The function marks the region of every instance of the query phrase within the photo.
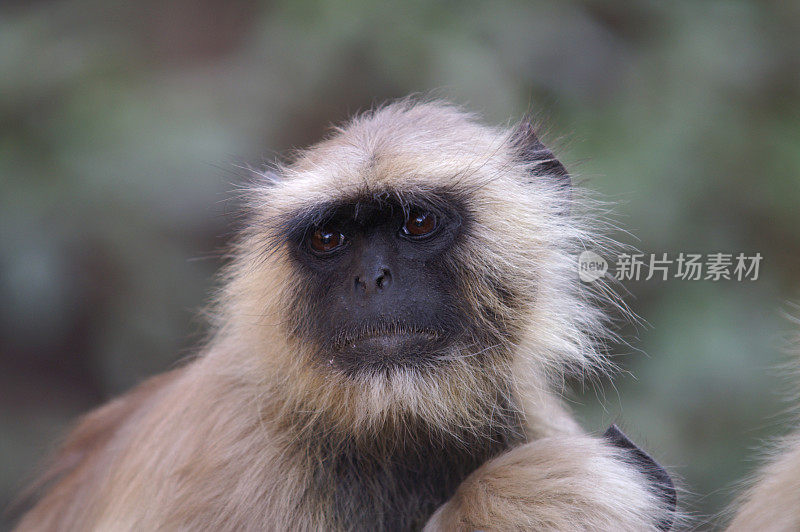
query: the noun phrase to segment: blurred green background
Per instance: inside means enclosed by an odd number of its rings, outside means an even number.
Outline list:
[[[713,516],[730,500],[737,481],[753,469],[758,442],[787,430],[785,356],[781,349],[793,327],[785,317],[800,292],[800,3],[751,1],[467,2],[406,2],[392,7],[357,1],[20,1],[0,2],[0,507],[10,501],[72,418],[191,353],[205,329],[199,314],[236,221],[236,163],[272,160],[278,153],[319,140],[329,124],[383,100],[418,92],[450,98],[500,124],[531,109],[548,124],[548,137],[576,178],[616,203],[617,220],[628,231],[615,236],[645,252],[760,252],[764,257],[757,282],[657,281],[626,283],[629,304],[648,324],[621,331],[633,347],[616,349],[625,372],[612,384],[575,391],[574,402],[587,430],[600,431],[615,421],[683,479],[686,507],[699,516]]]

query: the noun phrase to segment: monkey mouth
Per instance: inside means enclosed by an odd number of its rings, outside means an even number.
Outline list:
[[[405,340],[430,341],[437,341],[440,337],[442,333],[431,328],[420,327],[396,323],[383,323],[378,325],[362,327],[360,330],[341,334],[337,337],[336,344],[337,348],[346,348],[355,344],[366,342],[368,343],[385,344],[389,346]]]
[[[416,344],[423,344],[436,341],[439,335],[433,333],[417,332],[388,332],[386,333],[378,333],[363,336],[350,342],[349,347],[354,348],[358,348],[359,344],[362,348],[368,348],[372,350],[387,353],[401,351],[405,346]]]
[[[444,339],[443,334],[436,330],[390,324],[392,325],[365,328],[354,334],[340,336],[335,344],[339,365],[350,371],[354,370],[412,364],[429,360],[440,349]]]

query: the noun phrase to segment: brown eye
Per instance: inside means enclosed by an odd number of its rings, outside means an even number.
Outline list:
[[[309,236],[309,242],[312,249],[317,252],[324,253],[331,252],[343,245],[345,240],[344,235],[335,231],[329,231],[325,229],[317,229]]]
[[[406,221],[403,227],[403,233],[412,237],[423,237],[432,233],[437,227],[437,219],[434,213],[418,210],[412,210],[409,217]]]

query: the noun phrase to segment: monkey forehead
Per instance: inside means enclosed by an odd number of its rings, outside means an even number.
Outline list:
[[[289,174],[277,188],[271,191],[272,205],[278,209],[291,211],[316,205],[337,202],[347,203],[362,198],[379,196],[387,194],[402,196],[427,196],[438,190],[458,190],[467,192],[483,190],[484,194],[490,193],[493,183],[508,176],[502,176],[508,171],[489,155],[468,156],[461,154],[456,158],[442,157],[442,153],[411,153],[362,157],[362,160],[340,161],[334,166]]]
[[[281,211],[294,211],[337,201],[345,201],[387,193],[421,195],[437,190],[459,190],[472,193],[471,197],[505,196],[526,181],[526,170],[511,144],[509,131],[484,126],[476,122],[472,116],[449,106],[434,104],[403,105],[396,104],[354,119],[350,124],[338,129],[332,137],[297,155],[293,163],[282,169],[282,180],[269,191],[271,206]]]

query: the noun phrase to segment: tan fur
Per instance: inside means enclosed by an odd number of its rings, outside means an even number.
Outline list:
[[[433,516],[426,529],[432,531],[516,530],[561,531],[567,530],[636,532],[649,528],[646,524],[652,519],[651,510],[659,504],[654,494],[641,483],[640,473],[633,468],[622,466],[624,455],[594,438],[575,436],[570,438],[546,437],[516,448],[491,461],[476,471],[462,483],[454,497]]]
[[[502,396],[524,421],[527,443],[492,460],[473,473],[427,527],[432,530],[469,527],[485,529],[653,530],[667,511],[649,490],[644,476],[625,462],[623,454],[602,440],[584,435],[565,409],[558,394],[566,367],[588,374],[603,369],[597,341],[605,335],[605,317],[594,302],[597,296],[579,283],[575,269],[575,252],[597,244],[581,213],[580,194],[567,195],[546,176],[530,179],[536,164],[521,161],[510,145],[511,131],[479,125],[474,117],[448,105],[405,100],[361,116],[275,171],[280,178],[270,183],[267,175],[250,190],[249,220],[225,272],[216,310],[213,338],[196,360],[167,377],[148,383],[89,416],[71,437],[56,464],[79,452],[76,466],[56,465],[51,488],[19,525],[18,530],[308,530],[347,528],[348,523],[330,522],[325,491],[312,489],[309,466],[329,459],[318,444],[337,434],[350,434],[354,447],[383,455],[414,436],[408,427],[424,423],[442,438],[487,430],[487,414]],[[439,371],[425,373],[407,369],[355,378],[320,364],[312,355],[315,347],[301,340],[287,318],[287,306],[301,278],[274,237],[280,217],[337,198],[390,191],[399,195],[429,190],[442,185],[466,191],[476,219],[474,235],[460,245],[463,300],[473,309],[488,308],[500,312],[511,335],[493,348],[499,361],[492,367],[476,367],[468,347],[455,348]],[[500,282],[518,297],[511,309],[492,288]],[[485,330],[497,327],[487,320]]]
[[[102,473],[98,458],[120,427],[129,421],[132,415],[145,402],[158,395],[158,390],[167,385],[178,376],[179,369],[149,379],[127,394],[84,416],[61,446],[57,455],[48,466],[46,472],[28,491],[27,497],[33,496],[34,492],[41,491],[51,483],[55,483],[34,509],[27,514],[20,525],[22,529],[42,530],[57,529],[59,524],[78,520],[91,502],[82,500],[82,494],[95,488]]]
[[[753,530],[768,532],[787,532],[800,530],[800,436],[796,435],[785,440],[780,447],[781,451],[760,470],[752,486],[740,497],[735,515],[727,530],[731,532],[745,532]]]
[[[760,453],[768,457],[754,475],[750,478],[746,488],[736,499],[727,512],[732,518],[727,529],[730,532],[743,532],[756,529],[766,532],[779,532],[800,530],[800,430],[764,447],[767,450]],[[789,372],[795,379],[794,385],[797,386],[797,360],[800,360],[800,349],[790,349],[793,356],[793,363],[788,366]],[[800,346],[800,341],[795,345]]]

